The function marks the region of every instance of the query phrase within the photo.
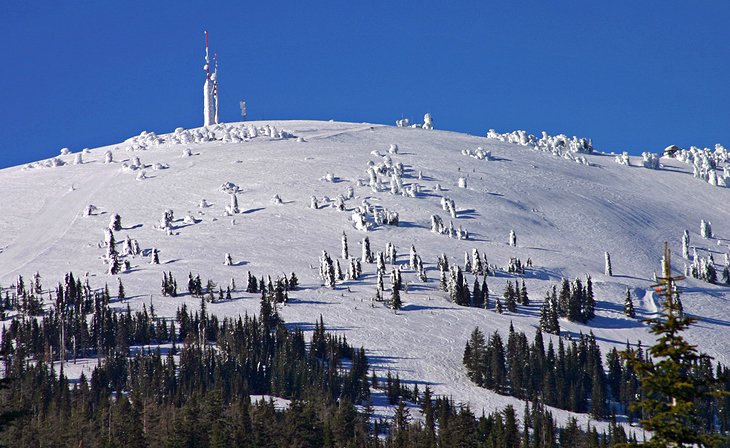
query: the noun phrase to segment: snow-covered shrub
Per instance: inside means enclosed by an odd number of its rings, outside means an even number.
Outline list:
[[[241,189],[235,184],[231,182],[226,182],[219,187],[220,191],[224,192],[232,195],[241,192]]]
[[[630,158],[628,152],[623,152],[622,154],[618,155],[616,155],[615,160],[615,162],[621,165],[630,166]]]
[[[232,258],[230,254],[231,253],[226,253],[224,257],[224,265],[228,266],[232,266],[233,264]]]
[[[459,177],[458,182],[458,187],[461,188],[467,188],[467,179],[464,177]]]
[[[67,148],[63,148],[60,150],[60,154],[66,156],[64,155],[69,155],[71,153],[70,149],[66,147]]]
[[[105,156],[104,163],[109,164],[109,163],[113,163],[113,155],[111,151],[109,150],[108,149],[105,153]]]
[[[271,202],[274,204],[278,205],[284,203],[278,194],[276,194],[272,197]]]
[[[186,157],[190,157],[192,156],[192,152],[191,148],[187,148],[183,150],[181,157],[185,158]]]
[[[310,197],[310,208],[317,210],[319,206],[316,196],[314,196],[314,195]]]
[[[165,163],[157,162],[152,165],[153,170],[162,170],[170,168],[168,167],[170,166]]]
[[[388,152],[391,154],[398,154],[398,145],[396,144],[390,144]]]
[[[210,207],[210,205],[205,198],[202,198],[199,203],[199,208],[206,208]]]
[[[76,153],[74,159],[74,164],[77,165],[83,164],[83,158],[82,153]]]
[[[405,118],[401,119],[396,121],[396,126],[399,127],[407,127],[411,124],[410,123],[409,119]]]
[[[137,174],[136,179],[136,180],[141,181],[147,178],[146,175],[146,171],[144,170],[142,170]]]

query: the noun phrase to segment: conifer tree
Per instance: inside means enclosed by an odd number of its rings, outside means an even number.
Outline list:
[[[626,295],[624,305],[624,314],[629,317],[631,318],[635,318],[636,316],[630,289],[627,287],[626,291]]]
[[[495,311],[500,314],[504,313],[503,312],[503,309],[502,304],[498,295],[496,298],[495,309]]]
[[[396,310],[400,310],[402,306],[402,302],[400,296],[399,289],[398,289],[395,284],[392,289],[390,301],[390,305],[391,309]]]
[[[671,273],[670,250],[665,242],[663,265],[663,276],[659,279],[658,292],[665,298],[660,317],[646,320],[650,327],[650,332],[657,336],[656,343],[648,350],[654,361],[645,359],[634,351],[623,353],[629,364],[638,374],[643,392],[641,400],[635,403],[632,407],[641,409],[646,417],[640,421],[644,428],[654,432],[652,438],[643,445],[653,447],[685,446],[690,445],[711,446],[716,444],[719,440],[717,436],[707,433],[700,417],[700,412],[695,405],[697,399],[710,398],[719,395],[715,383],[703,376],[692,374],[693,366],[700,362],[707,361],[709,356],[698,352],[696,346],[689,344],[682,335],[697,319],[683,314],[679,308],[679,297],[674,283],[682,277],[673,277]]]
[[[341,243],[342,245],[342,258],[346,260],[349,258],[349,253],[347,237],[346,233],[343,230]]]
[[[608,276],[612,276],[612,268],[610,254],[606,251],[604,255],[605,259],[605,269],[604,273]]]
[[[516,294],[511,281],[508,281],[503,295],[505,300],[507,311],[512,312],[516,312]]]

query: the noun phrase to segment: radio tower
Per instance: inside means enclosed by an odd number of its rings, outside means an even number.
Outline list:
[[[214,53],[214,71],[212,75],[213,85],[213,96],[215,112],[214,119],[214,123],[217,124],[219,123],[218,116],[219,105],[218,100],[218,84],[217,67],[218,69],[217,53]]]
[[[205,62],[204,69],[206,73],[206,77],[204,85],[204,126],[209,126],[217,123],[216,102],[214,98],[215,78],[215,73],[211,74],[210,69],[209,49],[208,40],[208,32],[205,30]]]

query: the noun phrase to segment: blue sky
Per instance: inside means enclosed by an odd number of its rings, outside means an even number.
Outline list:
[[[163,132],[202,125],[203,30],[207,28],[219,57],[221,121],[240,121],[239,100],[247,99],[250,119],[330,119],[391,124],[402,116],[420,120],[425,112],[433,113],[435,127],[483,135],[490,127],[502,132],[518,129],[592,137],[597,148],[607,151],[659,151],[669,144],[707,146],[730,143],[730,2],[715,1],[515,1],[503,2],[469,1],[426,1],[412,2],[256,2],[70,1],[4,2],[0,16],[5,64],[0,80],[3,90],[0,112],[0,168],[56,155],[62,146],[76,150],[118,142],[144,130]]]

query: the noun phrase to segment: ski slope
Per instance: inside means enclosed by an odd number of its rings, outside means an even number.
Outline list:
[[[685,228],[701,257],[712,252],[719,271],[730,245],[730,189],[712,186],[692,176],[692,166],[664,157],[660,171],[616,164],[610,154],[584,154],[590,166],[515,144],[465,134],[360,123],[305,121],[246,122],[260,129],[268,125],[287,132],[287,139],[263,135],[237,142],[176,143],[167,135],[146,146],[135,139],[83,153],[84,164],[74,164],[74,154],[59,156],[64,166],[46,167],[37,164],[0,170],[0,283],[7,288],[20,274],[28,279],[39,270],[46,288],[52,288],[67,272],[88,273],[92,286],[116,289],[117,279],[107,274],[103,247],[104,231],[114,213],[121,214],[123,230],[114,233],[118,243],[128,235],[137,240],[146,253],[157,247],[162,264],[150,265],[148,256],[131,258],[131,270],[120,274],[133,309],[152,302],[159,315],[172,317],[182,302],[197,308],[199,299],[161,297],[162,272],[172,272],[182,292],[190,271],[225,288],[233,277],[238,287],[231,302],[210,304],[209,311],[223,316],[258,312],[259,295],[243,293],[247,271],[259,277],[297,273],[301,287],[280,311],[285,322],[311,330],[321,314],[328,329],[344,334],[353,345],[366,347],[372,366],[381,375],[396,370],[404,381],[430,385],[436,394],[447,395],[477,411],[499,409],[510,403],[521,409],[521,402],[474,386],[467,378],[461,362],[465,342],[476,325],[488,334],[498,329],[505,336],[510,323],[531,338],[538,323],[540,306],[547,290],[564,278],[592,276],[598,316],[587,325],[560,321],[565,336],[593,331],[605,354],[611,347],[652,340],[643,323],[623,316],[625,289],[631,288],[638,317],[652,316],[658,309],[649,287],[658,271],[664,240],[671,244],[675,271],[683,271],[680,241]],[[504,268],[511,256],[534,264],[525,277],[532,305],[500,315],[493,311],[455,306],[438,287],[437,255],[448,254],[450,263],[463,266],[465,252],[477,248],[490,262]],[[318,259],[324,249],[334,258],[341,256],[341,232],[347,233],[351,256],[361,256],[360,240],[368,235],[373,251],[384,251],[388,242],[398,247],[398,264],[407,265],[409,248],[414,245],[425,264],[429,280],[423,284],[404,266],[403,310],[396,313],[371,300],[375,293],[375,264],[364,264],[361,280],[341,282],[335,289],[320,287]],[[702,320],[689,331],[688,338],[723,364],[730,363],[726,342],[730,336],[730,288],[690,279],[682,283],[684,309]],[[386,178],[383,191],[373,192],[368,184],[367,162],[381,163],[391,144],[398,144],[398,153],[388,155],[404,166],[403,186],[416,182],[423,188],[415,198],[391,194]],[[400,226],[377,226],[367,233],[355,229],[350,215],[364,201],[399,213]],[[440,203],[441,197],[453,198],[458,212],[453,226],[468,229],[470,239],[460,240],[430,232],[430,215],[439,214],[447,224],[451,219]],[[227,181],[240,187],[238,215],[225,214],[231,198],[219,188]],[[352,187],[355,197],[345,202],[345,211],[322,205],[324,196],[334,199]],[[510,274],[487,278],[492,295],[502,293]],[[156,228],[166,208],[175,211],[171,233]],[[481,147],[492,152],[492,160],[479,160],[461,153]],[[700,219],[712,222],[714,239],[702,239],[699,234]],[[145,167],[145,179],[126,167],[137,156]],[[613,277],[603,275],[605,251],[612,255]],[[217,127],[218,136],[242,126],[235,123]],[[507,245],[510,230],[517,232],[517,248]],[[84,209],[91,203],[100,210],[93,216],[84,216]],[[320,201],[320,209],[309,208],[311,195]],[[231,253],[233,266],[223,265],[225,253]],[[112,153],[114,163],[104,163],[106,150]],[[459,188],[459,177],[466,178],[467,188]],[[272,196],[279,195],[281,204],[272,203]],[[559,419],[571,413],[555,411]],[[204,198],[211,206],[199,207]]]

